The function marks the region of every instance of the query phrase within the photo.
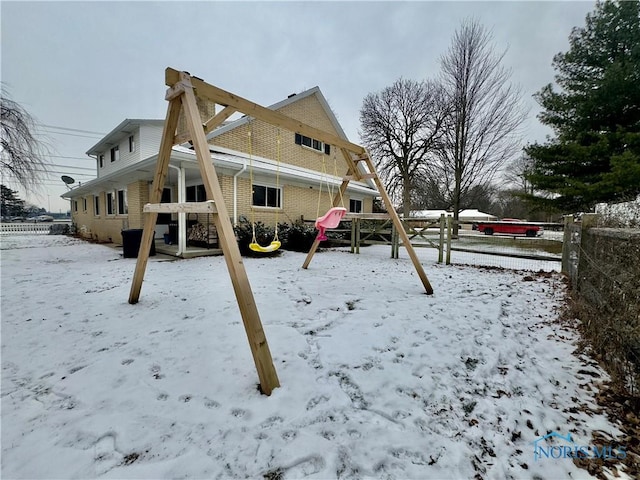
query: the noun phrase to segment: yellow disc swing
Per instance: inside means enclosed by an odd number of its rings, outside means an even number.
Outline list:
[[[274,238],[268,246],[263,246],[258,243],[256,237],[256,233],[255,210],[252,204],[251,208],[252,238],[249,248],[253,251],[261,253],[269,253],[278,250],[281,246],[278,236],[278,214],[280,207],[279,201],[278,203],[275,215],[275,231]],[[250,180],[252,191],[253,193],[253,168],[252,145],[252,135],[250,123],[249,122],[248,137],[248,149],[250,164]],[[276,180],[276,190],[279,196],[279,185],[280,155],[280,131],[278,128],[277,139],[277,157]]]

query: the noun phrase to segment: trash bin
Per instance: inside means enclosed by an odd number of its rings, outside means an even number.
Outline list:
[[[137,258],[142,238],[143,230],[141,229],[130,229],[121,231],[123,243],[123,254],[124,258]],[[154,241],[152,241],[150,251],[150,256],[154,256],[156,254]]]

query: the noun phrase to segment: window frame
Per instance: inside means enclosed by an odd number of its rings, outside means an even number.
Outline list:
[[[120,189],[116,191],[116,209],[117,215],[123,216],[128,215],[128,210],[127,189]]]
[[[357,199],[351,198],[349,201],[349,212],[352,213],[363,213],[363,200],[361,199]],[[359,210],[354,209],[356,202],[358,206],[359,204]]]
[[[105,201],[105,212],[107,216],[115,216],[116,209],[114,191],[109,191],[111,192],[106,192]]]
[[[206,194],[206,190],[203,183],[191,185],[186,187],[185,192],[185,202],[203,202],[207,200]]]
[[[133,134],[131,135],[130,135],[128,139],[129,147],[129,151],[130,153],[134,153],[136,150],[135,136]]]
[[[330,155],[331,151],[331,146],[319,140],[303,135],[299,133],[295,133],[294,142],[304,148],[307,148],[316,152],[323,153],[326,155]]]
[[[283,190],[281,186],[276,187],[275,185],[264,184],[258,183],[252,183],[251,208],[281,209],[282,209],[283,199]],[[264,189],[264,193],[263,196],[264,200],[264,204],[256,204],[256,187],[260,189]],[[270,196],[269,193],[271,191],[275,191],[275,197],[271,197],[276,199],[275,205],[269,205]]]
[[[116,145],[110,149],[110,160],[112,164],[120,159],[119,145]]]
[[[104,168],[104,154],[99,154],[98,157],[99,168]]]
[[[98,195],[94,195],[93,208],[95,217],[99,217],[100,215],[100,196]]]

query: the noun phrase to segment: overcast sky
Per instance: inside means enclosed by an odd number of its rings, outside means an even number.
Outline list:
[[[270,2],[170,2],[14,2],[1,0],[1,79],[13,99],[23,105],[41,124],[54,150],[52,173],[45,192],[28,200],[55,212],[68,210],[68,202],[58,198],[66,189],[59,179],[63,172],[85,182],[94,176],[95,162],[84,153],[101,138],[84,131],[107,133],[126,118],[164,118],[166,112],[164,70],[167,66],[188,71],[210,83],[265,106],[274,103],[292,93],[319,85],[350,140],[359,143],[359,109],[366,94],[380,91],[401,77],[418,81],[439,75],[439,59],[447,51],[454,33],[465,19],[475,18],[492,31],[497,52],[507,49],[504,66],[513,69],[512,81],[521,86],[531,116],[525,126],[525,142],[542,141],[550,132],[536,121],[538,109],[532,95],[553,79],[552,59],[555,53],[568,50],[568,37],[573,26],[583,27],[586,14],[593,10],[596,2]]]

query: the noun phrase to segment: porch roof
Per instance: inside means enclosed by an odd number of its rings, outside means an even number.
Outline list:
[[[324,176],[321,172],[283,163],[279,167],[276,161],[257,156],[250,158],[247,154],[216,146],[211,146],[210,150],[212,159],[218,173],[233,175],[243,172],[240,177],[248,177],[252,166],[254,177],[274,177],[279,168],[279,177],[283,180],[310,186],[320,185],[321,180],[325,186],[327,181],[333,186],[338,186],[343,178],[330,175]],[[105,190],[121,187],[136,181],[143,180],[152,181],[157,163],[157,155],[153,155],[141,161],[123,168],[119,170],[79,185],[60,196],[67,199],[95,194]],[[187,181],[201,178],[197,160],[194,150],[181,146],[173,146],[169,165],[185,168]],[[351,181],[347,191],[364,195],[377,196],[378,192],[367,183]]]

